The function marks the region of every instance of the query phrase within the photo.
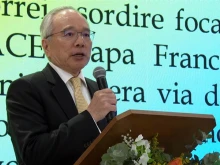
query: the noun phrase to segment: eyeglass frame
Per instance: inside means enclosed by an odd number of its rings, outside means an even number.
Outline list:
[[[77,30],[74,30],[77,34],[76,40],[79,36],[79,32],[81,34],[81,36],[83,39],[84,40],[83,32],[84,33],[86,31],[90,32],[89,33],[90,38],[89,36],[90,41],[93,41],[94,37],[96,32],[95,31],[87,30],[81,32],[75,31]],[[65,37],[65,33],[64,35],[65,31],[70,30],[69,27],[68,29],[64,29],[58,32],[53,33],[45,37],[45,39],[49,39],[48,38],[59,33],[63,33],[63,37]]]

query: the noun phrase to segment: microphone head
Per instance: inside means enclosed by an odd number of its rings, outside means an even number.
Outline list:
[[[93,75],[96,79],[101,77],[105,77],[106,75],[106,70],[102,67],[96,67],[93,72]]]

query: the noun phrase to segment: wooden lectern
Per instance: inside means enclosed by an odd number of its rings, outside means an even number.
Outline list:
[[[158,133],[160,135],[158,136],[159,146],[160,146],[165,148],[165,152],[173,155],[174,156],[179,156],[182,152],[186,152],[187,150],[184,145],[191,145],[193,142],[193,134],[194,134],[201,130],[207,134],[211,132],[216,125],[214,117],[211,115],[206,115],[183,113],[164,112],[154,111],[129,110],[117,116],[112,120],[98,137],[94,141],[90,146],[77,161],[74,165],[90,165],[88,164],[98,165],[100,164],[102,155],[107,152],[107,150],[109,147],[121,142],[123,141],[121,135],[125,135],[128,133],[134,138],[141,134],[143,135],[144,139],[150,140],[154,136]]]

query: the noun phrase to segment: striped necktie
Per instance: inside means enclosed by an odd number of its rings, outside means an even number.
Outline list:
[[[88,105],[88,104],[85,99],[82,93],[81,86],[81,81],[79,77],[74,77],[70,79],[71,82],[74,88],[75,103],[79,113],[80,113],[87,109]]]

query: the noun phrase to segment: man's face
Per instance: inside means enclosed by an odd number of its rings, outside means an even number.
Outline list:
[[[70,73],[76,76],[84,66],[86,66],[89,61],[91,53],[92,42],[90,40],[81,38],[83,37],[79,33],[75,40],[72,36],[70,35],[74,33],[71,32],[87,32],[88,34],[89,28],[89,27],[84,17],[78,13],[72,10],[63,10],[55,15],[52,22],[53,28],[52,33],[57,33],[58,34],[55,34],[51,36],[47,39],[43,39],[42,41],[42,45],[50,61],[57,66]],[[64,32],[59,33],[56,32],[59,32],[63,30],[65,30],[65,34],[64,36]]]

